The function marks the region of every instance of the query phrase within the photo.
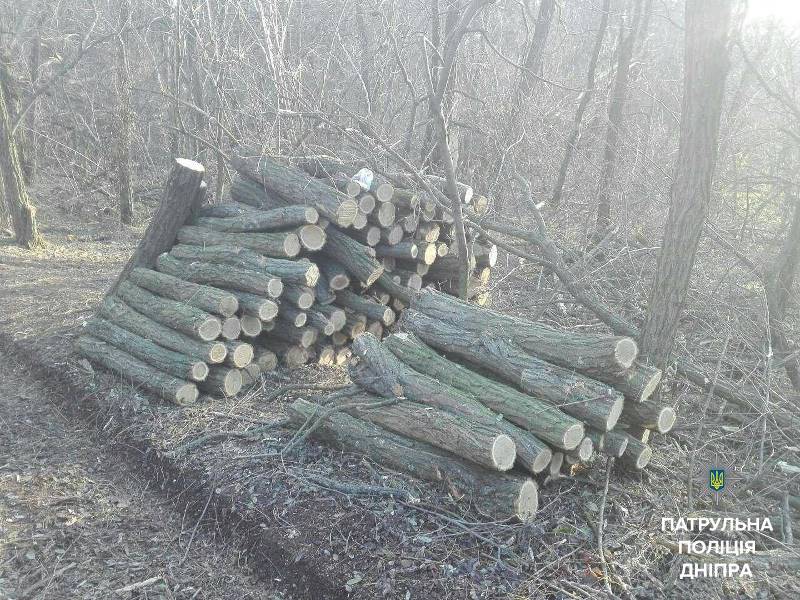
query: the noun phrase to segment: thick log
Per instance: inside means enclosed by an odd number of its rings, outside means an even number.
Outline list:
[[[495,471],[485,470],[443,452],[430,445],[403,437],[381,428],[367,421],[355,418],[343,412],[328,413],[311,435],[336,448],[363,455],[390,469],[400,471],[419,479],[435,482],[444,482],[452,493],[468,496],[480,513],[493,520],[502,520],[514,518],[524,521],[534,517],[538,507],[538,493],[536,484],[530,479],[510,474],[500,474]],[[310,422],[316,423],[324,408],[299,398],[289,408],[289,417],[296,426]],[[379,402],[379,397],[370,398],[370,403]]]
[[[641,470],[645,468],[652,458],[652,448],[642,441],[634,437],[627,434],[622,435],[626,435],[628,443],[620,460],[625,467],[635,470]]]
[[[350,278],[346,269],[339,263],[329,258],[319,262],[318,266],[322,275],[327,279],[330,290],[337,291],[347,288],[350,284]]]
[[[256,362],[252,362],[242,369],[241,368],[242,384],[242,388],[250,387],[256,384],[260,378],[261,374],[262,374],[260,366]]]
[[[418,259],[419,249],[416,243],[412,240],[405,240],[393,245],[378,244],[375,248],[375,254],[379,257],[389,257],[397,259],[410,260]]]
[[[185,223],[192,212],[202,202],[203,196],[200,190],[205,170],[201,164],[187,159],[177,158],[174,163],[160,203],[134,253],[117,278],[107,294],[112,296],[122,281],[126,280],[131,270],[136,267],[153,267],[158,256],[169,249],[173,245],[179,228]]]
[[[413,234],[416,230],[420,222],[420,215],[418,211],[401,216],[397,221],[402,227],[405,233]]]
[[[617,431],[610,431],[605,433],[603,442],[603,446],[601,450],[603,453],[615,458],[619,458],[623,456],[626,450],[628,444],[629,436],[623,432]]]
[[[162,324],[203,341],[210,341],[215,339],[220,335],[222,327],[220,320],[206,312],[194,307],[172,300],[159,297],[127,281],[122,281],[117,288],[117,296],[129,306],[145,315]]]
[[[306,325],[308,318],[307,312],[301,310],[295,306],[287,304],[282,305],[279,313],[278,318],[283,321],[295,327],[302,327]]]
[[[255,294],[244,292],[237,290],[228,290],[239,300],[240,310],[244,316],[252,316],[257,318],[264,322],[270,321],[276,317],[279,311],[278,304],[274,301]]]
[[[315,298],[315,294],[314,289],[308,287],[295,285],[285,285],[281,300],[285,302],[290,302],[302,310],[307,310],[313,305]]]
[[[346,319],[345,324],[341,331],[346,334],[349,338],[354,338],[365,332],[367,320],[365,316],[349,311],[345,311]]]
[[[306,363],[307,356],[306,349],[302,346],[293,343],[287,340],[272,337],[264,342],[278,355],[283,365],[290,369],[298,368]]]
[[[396,397],[398,386],[402,391],[402,397],[470,419],[474,423],[497,429],[510,437],[516,445],[517,461],[532,473],[539,473],[549,464],[552,453],[546,445],[531,434],[515,426],[481,403],[469,392],[464,392],[412,369],[400,361],[372,335],[366,334],[355,338],[351,349],[361,360],[351,363],[350,372],[351,378],[364,388],[386,397]]]
[[[263,330],[263,322],[259,317],[249,314],[243,314],[239,316],[241,328],[241,335],[248,337],[257,337]]]
[[[216,288],[188,281],[180,277],[148,269],[137,267],[132,270],[129,275],[129,280],[140,287],[163,297],[186,303],[210,313],[228,317],[236,313],[239,307],[237,298],[229,293]]]
[[[193,220],[192,224],[201,227],[221,232],[265,232],[285,230],[308,224],[316,224],[319,218],[319,214],[315,208],[295,205],[269,210],[252,210],[241,215],[224,218],[212,217],[200,217]]]
[[[309,251],[319,251],[325,244],[327,237],[325,229],[314,224],[307,224],[309,225],[304,225],[297,230],[297,235],[303,248]]]
[[[651,402],[643,403],[627,403],[623,410],[621,421],[629,424],[646,428],[663,434],[669,432],[675,424],[676,418],[675,410],[669,406],[658,405]]]
[[[241,333],[241,323],[239,317],[228,317],[222,321],[221,337],[225,340],[237,340]]]
[[[361,243],[370,247],[374,247],[381,241],[384,230],[377,226],[369,225],[360,230],[353,230],[349,232],[349,235]],[[399,236],[402,237],[402,229]]]
[[[615,426],[623,407],[623,398],[621,394],[601,383],[564,368],[543,361],[528,354],[508,339],[489,331],[479,333],[458,327],[410,309],[404,313],[402,322],[405,328],[414,333],[429,345],[460,357],[509,381],[522,390],[542,400],[550,403],[576,418],[603,431],[607,431]]]
[[[398,298],[407,304],[410,302],[412,295],[416,292],[394,281],[389,274],[384,273],[376,280],[376,285],[384,290],[394,298]]]
[[[176,378],[161,371],[109,343],[84,334],[75,341],[78,352],[90,360],[128,379],[138,386],[170,402],[180,405],[188,405],[193,403],[197,400],[199,393],[195,384]]]
[[[383,202],[378,205],[376,209],[369,213],[367,216],[368,221],[383,228],[387,228],[394,224],[396,217],[396,209],[394,204],[387,202]]]
[[[429,265],[429,269],[427,273],[428,279],[436,281],[446,281],[454,278],[459,271],[460,267],[460,260],[457,255],[450,254],[445,257],[437,257],[434,263]],[[470,255],[469,266],[472,271],[475,267],[475,258]]]
[[[366,228],[369,222],[367,214],[360,211],[359,210],[350,227],[354,230],[362,230]]]
[[[309,348],[315,343],[318,337],[318,332],[315,328],[309,327],[296,327],[292,324],[280,320],[275,322],[275,326],[270,333],[271,338],[277,337],[303,347],[304,348]]]
[[[266,256],[279,258],[294,257],[299,254],[301,246],[298,236],[292,232],[260,233],[230,233],[218,232],[196,226],[184,226],[179,229],[177,236],[178,241],[185,244],[205,246],[224,245],[233,245],[254,250]]]
[[[253,345],[254,350],[253,363],[259,366],[261,373],[267,373],[273,371],[277,366],[278,360],[275,352],[265,347],[258,345]]]
[[[346,289],[337,292],[336,297],[335,304],[366,316],[368,320],[371,319],[379,321],[385,326],[389,326],[393,324],[395,320],[395,314],[392,309],[368,298],[357,294]]]
[[[198,217],[205,217],[222,218],[237,217],[250,214],[257,212],[252,206],[234,201],[232,202],[216,204],[206,204],[197,209],[195,212]]]
[[[252,362],[254,354],[253,347],[251,344],[238,341],[229,341],[225,343],[228,352],[225,362],[226,365],[239,369],[243,368]]]
[[[493,268],[496,264],[498,253],[497,245],[492,244],[487,247],[477,244],[473,244],[472,252],[475,258],[476,267],[481,268]]]
[[[316,315],[321,315],[328,319],[334,326],[334,331],[341,331],[346,323],[347,316],[344,310],[331,305],[317,305],[308,311],[309,317],[309,324],[317,328],[315,321],[319,317]]]
[[[314,206],[321,214],[340,226],[345,227],[351,225],[357,211],[357,204],[349,197],[328,186],[294,167],[281,164],[266,157],[247,158],[236,156],[231,163],[237,171],[280,195],[287,203]]]
[[[289,204],[277,194],[271,190],[265,189],[262,184],[236,172],[231,180],[231,196],[234,200],[260,210],[271,210],[281,208]]]
[[[391,335],[384,340],[384,345],[400,360],[412,368],[466,393],[472,394],[476,400],[520,427],[529,431],[542,440],[554,446],[568,451],[575,449],[584,437],[584,428],[581,422],[548,404],[508,386],[476,373],[441,356],[415,336],[406,332]]]
[[[240,369],[224,366],[214,366],[210,368],[209,374],[205,381],[199,383],[200,389],[209,394],[216,397],[228,397],[235,396],[241,390],[243,383],[242,375]]]
[[[320,273],[320,276],[314,288],[315,300],[317,304],[326,305],[332,304],[335,300],[335,293],[330,289],[330,284],[327,278],[324,274]]]
[[[364,214],[368,215],[373,212],[376,206],[376,198],[372,194],[368,193],[362,193],[358,198],[358,211]]]
[[[319,278],[319,270],[317,265],[305,259],[297,260],[290,260],[266,257],[250,249],[232,244],[226,244],[203,246],[179,244],[171,249],[170,254],[179,259],[193,261],[201,261],[219,264],[228,264],[240,268],[252,270],[280,278],[283,282],[298,285],[315,286]]]
[[[180,260],[168,254],[164,254],[156,260],[158,270],[193,282],[246,292],[272,298],[278,298],[283,292],[283,283],[279,278],[266,275],[252,270],[242,269],[228,265],[222,265],[197,261],[192,262]]]
[[[208,375],[208,365],[204,362],[162,347],[150,340],[140,336],[101,318],[95,318],[86,323],[86,331],[97,339],[107,342],[139,359],[168,374],[178,378],[201,381]]]
[[[365,287],[369,287],[383,274],[383,266],[374,259],[374,251],[370,248],[361,244],[335,228],[331,228],[328,234],[328,241],[322,250],[322,254],[337,261],[343,265],[351,275],[358,279]]]
[[[453,297],[425,288],[412,302],[412,308],[435,318],[460,323],[462,327],[477,331],[490,329],[496,334],[512,339],[519,347],[544,360],[567,368],[571,368],[593,377],[630,368],[638,353],[638,347],[632,338],[559,331],[545,326],[477,307]]]
[[[595,378],[613,386],[625,395],[626,400],[636,403],[646,402],[656,390],[662,379],[662,371],[658,368],[635,361],[631,367],[625,370],[610,371],[606,373],[597,373]]]
[[[331,366],[334,364],[336,356],[336,352],[335,348],[331,345],[320,345],[318,351],[318,356],[317,361],[319,365],[326,366]]]
[[[438,241],[440,236],[441,230],[439,223],[426,223],[419,226],[416,230],[414,238],[417,240],[430,243],[434,243]]]
[[[378,339],[382,339],[384,334],[384,326],[381,322],[377,321],[368,321],[365,331],[374,335]]]
[[[116,297],[108,296],[102,303],[98,312],[99,316],[129,331],[154,342],[163,347],[172,350],[196,360],[212,364],[221,363],[226,355],[225,345],[220,342],[203,342],[178,332],[155,321],[131,308]]]
[[[409,189],[395,188],[392,201],[396,206],[409,211],[416,211],[420,204],[420,199],[418,194],[414,191]]]
[[[346,410],[351,416],[369,421],[379,426],[412,439],[428,443],[438,448],[451,452],[457,456],[492,470],[507,471],[512,467],[516,456],[516,448],[514,442],[496,427],[487,427],[460,416],[428,406],[400,399],[394,404],[373,408],[368,407],[375,402],[372,396],[355,393],[352,397],[334,400],[334,405],[345,406],[357,403],[358,407],[350,408]]]
[[[391,246],[397,245],[402,241],[405,231],[401,225],[397,224],[394,224],[389,227],[379,229],[379,241],[386,245]],[[378,242],[369,245],[375,246]]]

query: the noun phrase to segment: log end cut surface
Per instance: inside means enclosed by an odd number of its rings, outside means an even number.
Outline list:
[[[518,497],[515,503],[516,517],[523,522],[531,520],[535,515],[538,509],[538,487],[534,480],[527,479],[520,488]]]
[[[638,354],[638,346],[634,340],[628,337],[619,339],[615,348],[615,357],[619,365],[623,368],[630,368]]]
[[[222,324],[219,319],[211,317],[201,324],[198,329],[198,335],[202,341],[211,341],[218,338],[222,331]]]
[[[584,437],[584,427],[579,423],[575,423],[565,431],[563,441],[563,448],[569,450],[576,449]]]
[[[491,453],[494,464],[497,469],[503,471],[509,470],[513,465],[516,458],[516,447],[514,442],[508,435],[502,434],[497,436],[492,445],[492,449]]]
[[[199,392],[196,386],[191,383],[186,383],[178,388],[176,392],[175,401],[176,405],[185,406],[190,405],[196,402],[199,396]]]

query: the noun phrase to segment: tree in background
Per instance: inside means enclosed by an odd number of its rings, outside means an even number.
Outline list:
[[[686,0],[686,31],[684,65],[684,85],[678,157],[670,197],[671,202],[659,255],[656,275],[652,286],[642,340],[643,349],[654,364],[662,368],[666,366],[670,356],[687,292],[698,245],[711,199],[711,188],[716,162],[721,113],[726,80],[729,68],[728,43],[732,9],[730,0]]]

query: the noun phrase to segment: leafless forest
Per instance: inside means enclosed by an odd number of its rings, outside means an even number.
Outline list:
[[[69,348],[156,212],[174,158],[189,158],[205,165],[208,204],[229,203],[237,172],[231,164],[244,148],[288,164],[323,156],[385,174],[405,173],[410,187],[440,176],[439,207],[452,215],[450,249],[459,258],[450,293],[470,298],[469,239],[497,246],[500,254],[479,299],[495,310],[571,333],[628,336],[638,343],[641,361],[664,374],[654,399],[678,413],[673,430],[649,438],[655,457],[647,472],[624,470],[604,455],[538,483],[540,515],[529,525],[487,525],[467,516],[425,516],[440,556],[402,547],[392,556],[364,546],[342,570],[344,596],[371,598],[798,597],[798,559],[791,526],[800,510],[798,422],[800,415],[800,303],[797,296],[800,261],[800,8],[773,0],[0,0],[0,327],[6,336],[52,352],[68,364]],[[753,578],[679,580],[683,559],[660,519],[704,515],[713,509],[727,516],[772,517],[776,531],[758,539]],[[736,488],[713,507],[695,473],[716,461],[739,473]],[[342,383],[336,376],[287,372],[246,400],[250,417],[282,385]],[[356,504],[370,523],[400,518],[381,511],[385,496],[334,490],[336,506]],[[165,452],[186,444],[187,429],[162,410],[158,419]],[[386,484],[373,468],[347,458],[327,475]],[[458,194],[463,183],[489,202],[481,215],[464,209]],[[275,482],[304,480],[295,466],[269,464],[270,481]],[[229,464],[221,449],[202,465],[210,481]],[[313,532],[297,534],[310,547],[326,526],[311,517]],[[333,547],[309,562],[337,561],[348,553]],[[205,412],[195,433],[216,429]],[[298,443],[290,431],[277,445]],[[303,496],[287,482],[288,496]],[[417,591],[412,580],[431,580]]]

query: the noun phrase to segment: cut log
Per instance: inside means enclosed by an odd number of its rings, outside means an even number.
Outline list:
[[[401,217],[398,222],[402,227],[405,233],[413,234],[416,230],[419,224],[420,218],[419,212],[413,212],[408,214]]]
[[[598,452],[602,452],[604,448],[605,438],[605,432],[601,432],[596,430],[588,430],[585,435],[590,438],[592,442],[594,450]]]
[[[360,281],[368,288],[378,279],[383,272],[383,267],[374,258],[372,249],[359,243],[337,229],[333,228],[328,232],[328,240],[322,251],[324,255],[341,263],[349,273]]]
[[[277,337],[303,347],[307,348],[311,346],[316,342],[318,335],[318,331],[311,327],[297,327],[284,321],[277,321],[274,328],[270,333],[271,338]]]
[[[485,470],[441,451],[430,445],[408,439],[342,412],[334,412],[327,415],[313,431],[312,436],[340,449],[360,454],[388,468],[406,473],[419,479],[436,482],[445,482],[452,493],[468,495],[481,514],[493,520],[502,520],[513,518],[525,521],[533,517],[538,509],[538,493],[536,483],[524,477]],[[289,408],[289,415],[295,425],[299,426],[309,422],[316,423],[323,411],[322,407],[299,398]],[[379,398],[371,398],[370,403],[378,402]]]
[[[262,346],[253,345],[254,350],[253,363],[259,366],[261,373],[267,373],[273,371],[277,366],[278,361],[277,356],[273,351]]]
[[[103,318],[129,331],[154,342],[163,347],[187,356],[193,359],[213,364],[222,362],[226,355],[225,346],[220,342],[202,342],[167,327],[134,310],[116,297],[110,296],[103,301],[98,313]]]
[[[111,287],[107,295],[114,294],[120,282],[127,280],[129,272],[136,267],[152,268],[158,256],[169,249],[173,245],[179,228],[186,222],[193,210],[199,206],[205,196],[200,191],[205,170],[201,164],[184,158],[175,159],[160,203],[135,251]]]
[[[396,268],[392,273],[394,277],[399,277],[399,284],[408,288],[416,292],[420,291],[422,287],[423,281],[421,276],[415,272],[404,270],[406,269]]]
[[[348,342],[350,338],[347,334],[342,331],[338,331],[331,335],[331,340],[335,347],[344,346]]]
[[[329,305],[335,301],[335,294],[330,288],[330,284],[327,278],[322,274],[321,274],[314,288],[315,299],[316,303],[323,305]]]
[[[404,313],[402,322],[405,328],[414,333],[427,344],[457,356],[494,373],[526,392],[559,408],[564,412],[602,431],[607,431],[615,426],[623,407],[623,396],[605,385],[564,368],[553,365],[529,355],[507,339],[491,332],[475,333],[425,315],[411,308]]]
[[[638,470],[644,469],[650,461],[652,457],[652,450],[650,446],[635,437],[625,434],[622,435],[626,435],[628,443],[620,459],[623,465],[629,469]]]
[[[290,369],[298,368],[306,363],[307,354],[305,348],[286,340],[270,338],[268,342],[271,348],[276,352],[284,366]]]
[[[261,370],[258,364],[253,362],[241,369],[242,383],[242,388],[250,387],[256,384],[260,378],[261,374]]]
[[[220,289],[187,281],[182,278],[144,268],[136,267],[129,273],[129,280],[140,287],[163,297],[186,303],[210,313],[228,317],[236,313],[238,309],[238,301],[234,296]]]
[[[324,345],[319,347],[317,362],[323,366],[332,366],[335,361],[336,353],[335,348],[331,345]]]
[[[365,331],[373,335],[378,339],[382,339],[384,334],[384,327],[382,323],[378,321],[368,321]]]
[[[429,265],[429,269],[427,273],[429,279],[436,281],[446,281],[454,278],[460,269],[460,260],[457,255],[450,254],[445,257],[437,257],[434,263]],[[475,260],[473,256],[470,256],[469,264],[470,270],[474,270],[475,266]]]
[[[248,314],[243,314],[239,316],[242,336],[251,337],[256,337],[263,331],[263,322],[259,317]]]
[[[227,218],[232,217],[237,217],[245,215],[251,215],[257,212],[253,207],[239,202],[233,201],[233,202],[214,204],[205,204],[196,210],[195,212],[198,217]]]
[[[234,290],[230,292],[238,299],[241,311],[243,315],[256,317],[264,322],[270,321],[276,317],[279,311],[278,304],[274,301],[255,294]]]
[[[395,320],[395,314],[392,309],[368,298],[357,294],[347,289],[343,289],[336,294],[336,304],[360,314],[364,315],[369,319],[380,321],[383,325],[388,326],[392,325]]]
[[[663,434],[669,432],[675,424],[676,418],[675,410],[671,407],[654,404],[649,402],[643,403],[627,403],[622,413],[621,420],[626,423],[646,428]]]
[[[420,202],[418,194],[412,190],[399,188],[395,188],[391,202],[399,207],[409,211],[414,211],[418,209]]]
[[[496,264],[498,253],[497,246],[493,244],[487,247],[475,244],[472,249],[473,254],[475,258],[475,263],[477,268],[493,268]]]
[[[194,220],[191,224],[216,231],[240,233],[245,232],[264,232],[285,230],[308,224],[316,224],[319,218],[319,214],[315,208],[295,205],[265,211],[259,210],[252,210],[238,216],[224,218],[208,217],[201,217]]]
[[[232,245],[252,249],[268,257],[290,258],[298,255],[301,248],[298,236],[294,232],[258,233],[225,233],[194,226],[184,226],[179,229],[177,236],[178,241],[185,244],[204,246],[225,245]]]
[[[339,347],[336,351],[335,366],[342,367],[348,364],[349,360],[351,359],[352,353],[351,349],[348,347]]]
[[[331,305],[316,305],[309,313],[311,320],[309,324],[316,327],[314,320],[317,317],[313,313],[319,313],[328,319],[334,326],[334,331],[340,331],[345,326],[347,316],[344,310]]]
[[[331,259],[326,259],[318,264],[321,272],[327,279],[329,288],[334,291],[342,290],[350,286],[350,278],[346,269],[339,263]]]
[[[342,333],[346,334],[348,338],[354,338],[365,332],[366,328],[366,323],[367,321],[365,316],[354,313],[351,311],[345,311],[346,317],[345,324],[341,331]]]
[[[384,345],[402,362],[414,369],[462,391],[473,395],[475,399],[510,421],[532,433],[542,440],[554,446],[568,451],[575,449],[584,437],[584,428],[581,422],[546,403],[472,371],[441,356],[415,336],[408,333],[398,333],[390,336],[384,340]]]
[[[220,335],[222,327],[220,320],[206,312],[194,307],[172,300],[159,297],[127,281],[119,282],[117,289],[117,296],[132,308],[162,324],[203,341],[215,340]]]
[[[369,408],[369,404],[374,404],[374,397],[356,393],[352,397],[334,400],[334,405],[343,406],[355,404],[360,407],[351,408],[346,411],[353,416],[369,421],[379,426],[409,438],[428,443],[438,448],[451,452],[455,455],[490,469],[498,471],[507,471],[512,467],[516,456],[515,444],[506,434],[502,433],[495,427],[487,427],[464,418],[438,409],[408,401],[400,400],[393,404],[376,408]]]
[[[624,370],[610,371],[606,373],[597,373],[595,378],[613,386],[625,395],[626,400],[633,403],[643,403],[648,400],[658,387],[662,378],[662,373],[660,369],[635,361],[629,369]]]
[[[396,282],[387,274],[383,273],[377,280],[376,285],[384,290],[394,298],[398,298],[406,304],[410,302],[412,295],[416,292]]]
[[[381,262],[384,267],[385,273],[390,273],[396,266],[398,261],[392,257],[382,257]]]
[[[623,456],[627,448],[629,436],[623,432],[617,431],[610,431],[605,433],[603,440],[603,446],[600,450],[605,454],[615,458],[619,458]]]
[[[278,194],[289,203],[313,206],[323,215],[340,226],[345,227],[351,225],[357,211],[357,205],[352,199],[293,167],[280,164],[266,157],[253,158],[235,157],[231,163],[237,171]]]
[[[297,235],[303,248],[309,251],[318,251],[323,247],[326,241],[327,237],[326,231],[317,225],[310,224],[300,227],[297,231]]]
[[[418,244],[418,252],[417,261],[430,266],[440,258],[444,258],[445,255],[440,257],[440,247],[443,245],[446,250],[447,244],[420,242]]]
[[[359,210],[350,227],[354,230],[362,230],[366,228],[368,224],[368,216],[364,213]]]
[[[246,269],[230,266],[197,261],[193,262],[182,261],[168,254],[163,254],[158,258],[157,265],[159,271],[197,283],[201,283],[229,289],[237,290],[271,298],[278,298],[283,292],[283,282],[278,278]]]
[[[252,362],[254,354],[253,347],[251,344],[238,341],[229,341],[225,343],[228,352],[225,362],[226,365],[239,369],[243,368]]]
[[[336,325],[325,315],[320,312],[311,309],[306,315],[308,324],[316,329],[323,335],[327,337],[330,336],[337,331]]]
[[[490,329],[496,334],[512,339],[521,348],[542,359],[567,368],[572,368],[590,376],[602,375],[630,368],[638,353],[638,348],[634,340],[630,338],[559,331],[545,326],[476,307],[458,299],[426,288],[411,302],[414,309],[436,318],[448,321],[455,321],[475,332]]]
[[[396,209],[394,204],[387,202],[382,202],[371,212],[367,216],[368,221],[383,228],[388,228],[395,222],[396,214]]]
[[[431,243],[437,242],[440,236],[441,229],[438,223],[425,223],[416,228],[415,239],[421,241]]]
[[[315,286],[319,277],[319,270],[316,264],[304,259],[298,260],[289,260],[277,258],[269,258],[247,248],[230,244],[202,246],[179,244],[171,249],[170,254],[178,259],[231,265],[243,269],[253,270],[279,278],[285,283],[291,283],[297,285]]]
[[[283,321],[295,327],[302,327],[306,325],[308,318],[307,313],[294,306],[285,303],[281,308],[278,318]]]
[[[547,446],[528,432],[513,425],[481,403],[469,392],[464,392],[412,369],[400,361],[372,335],[366,334],[358,337],[353,341],[352,350],[359,358],[360,362],[351,362],[350,369],[351,378],[362,387],[385,397],[396,397],[398,389],[402,390],[402,397],[467,418],[473,422],[491,428],[496,428],[510,437],[516,445],[517,461],[532,473],[541,472],[549,463],[552,454]]]
[[[379,241],[385,245],[392,246],[396,245],[402,241],[405,232],[402,226],[397,223],[386,228],[379,228]],[[378,243],[372,244],[374,247]]]
[[[405,240],[393,245],[380,244],[375,247],[375,254],[379,257],[391,257],[396,259],[411,260],[417,260],[419,249],[416,243],[412,240]]]
[[[271,210],[281,208],[287,205],[286,201],[273,191],[265,189],[264,185],[236,172],[233,177],[231,183],[231,196],[234,200],[260,210]]]
[[[241,333],[241,323],[238,317],[228,317],[222,321],[221,337],[227,340],[237,340]]]
[[[315,298],[314,289],[303,286],[291,285],[285,285],[282,297],[282,300],[290,302],[302,310],[306,310],[313,305]]]
[[[94,318],[87,323],[86,331],[94,337],[98,339],[111,344],[138,359],[168,374],[181,379],[187,379],[201,382],[208,375],[208,365],[204,362],[162,347],[150,340],[140,336],[101,318]]]
[[[376,199],[373,195],[368,193],[363,193],[358,198],[358,208],[361,213],[368,215],[373,212],[376,207]]]
[[[215,366],[210,368],[210,372],[205,381],[199,383],[199,387],[205,392],[215,397],[229,397],[234,396],[239,393],[243,384],[242,375],[239,369],[222,366]]]
[[[349,232],[349,235],[361,243],[371,247],[376,246],[381,240],[383,230],[377,226],[369,225],[360,230],[353,230]],[[402,238],[402,230],[400,235]]]
[[[570,463],[573,464],[580,462],[585,462],[591,459],[594,453],[594,444],[590,436],[586,436],[581,442],[578,447],[568,454],[566,458],[572,458],[574,462]]]
[[[197,400],[199,393],[196,385],[169,375],[138,359],[109,343],[87,335],[82,335],[75,341],[78,352],[93,362],[102,366],[128,379],[135,384],[156,395],[170,402],[180,405],[188,405],[193,403]]]
[[[562,452],[554,452],[548,469],[548,473],[550,477],[556,478],[560,476],[562,467],[564,463],[565,458],[565,454]]]

